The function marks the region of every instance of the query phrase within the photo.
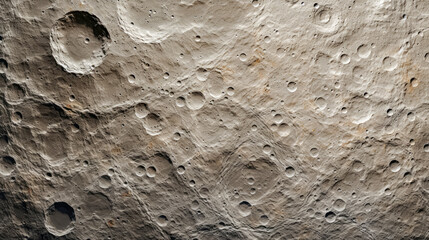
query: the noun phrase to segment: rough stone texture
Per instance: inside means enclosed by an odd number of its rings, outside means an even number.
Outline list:
[[[0,239],[330,239],[429,239],[429,234],[429,31],[429,1],[423,0],[301,0],[0,0],[0,128]]]

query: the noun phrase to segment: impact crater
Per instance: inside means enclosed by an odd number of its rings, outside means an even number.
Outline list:
[[[51,30],[50,41],[50,45],[52,50],[52,54],[58,64],[63,67],[65,71],[72,73],[83,74],[87,74],[95,68],[102,64],[104,58],[110,41],[110,35],[106,28],[96,16],[84,11],[73,11],[68,13],[63,17],[57,20]]]

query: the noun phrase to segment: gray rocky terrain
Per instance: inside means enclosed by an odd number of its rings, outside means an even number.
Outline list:
[[[0,0],[0,239],[84,239],[179,239],[202,240],[244,239],[429,239],[429,0],[85,0]]]

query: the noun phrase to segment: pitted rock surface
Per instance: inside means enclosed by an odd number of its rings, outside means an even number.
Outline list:
[[[0,239],[188,239],[199,240],[244,239],[429,239],[429,0],[375,0],[371,1],[335,0],[118,0],[0,0],[0,23]]]

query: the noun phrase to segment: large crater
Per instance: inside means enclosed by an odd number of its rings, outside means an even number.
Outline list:
[[[80,74],[86,74],[98,66],[101,65],[106,54],[108,43],[110,43],[110,36],[107,30],[96,16],[84,11],[73,11],[68,13],[62,18],[58,19],[52,28],[50,38],[50,43],[53,55],[57,63],[63,67],[68,72]]]

